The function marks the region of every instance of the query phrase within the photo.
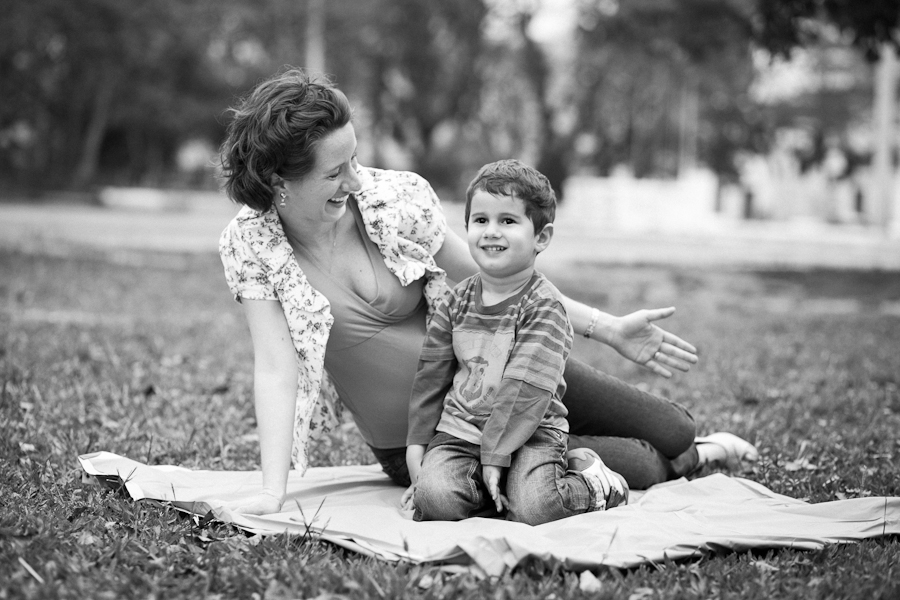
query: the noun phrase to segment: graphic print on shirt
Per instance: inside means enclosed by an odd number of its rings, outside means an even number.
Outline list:
[[[458,392],[466,401],[473,402],[481,397],[485,371],[489,365],[488,361],[477,355],[465,361],[466,369],[468,374],[465,380],[459,388]]]
[[[456,330],[454,334],[454,347],[460,367],[456,377],[455,386],[459,403],[472,413],[483,414],[489,413],[496,397],[514,339],[513,332],[501,332],[486,335],[484,330],[477,331]]]

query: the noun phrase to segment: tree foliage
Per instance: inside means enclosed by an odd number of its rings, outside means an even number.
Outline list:
[[[334,69],[339,81],[361,98],[369,114],[372,135],[390,137],[406,149],[415,168],[437,185],[455,183],[454,157],[445,153],[435,135],[440,127],[456,130],[476,113],[482,82],[480,71],[476,67],[483,50],[482,25],[487,9],[483,0],[379,0],[362,4],[348,3],[343,11],[333,11],[334,17],[343,23],[328,33],[356,32],[330,38],[329,55],[335,57]]]
[[[900,0],[757,0],[758,14],[755,34],[758,42],[773,53],[787,56],[793,48],[818,41],[820,23],[829,23],[850,36],[854,44],[863,51],[870,60],[876,59],[883,44],[890,43],[900,49]]]
[[[686,164],[698,160],[726,174],[733,171],[731,158],[737,149],[757,146],[757,114],[747,92],[753,75],[750,41],[751,35],[750,16],[744,2],[713,0],[634,0],[626,3],[590,2],[582,4],[576,65],[576,104],[583,133],[592,137],[591,149],[581,159],[607,172],[617,165],[626,165],[637,175],[672,175]]]
[[[209,22],[200,5],[169,0],[147,3],[124,3],[113,0],[85,0],[75,3],[58,0],[10,0],[14,6],[0,26],[0,74],[7,92],[0,114],[0,159],[5,170],[12,167],[21,184],[37,182],[43,185],[76,186],[92,181],[102,156],[111,167],[143,165],[141,172],[131,174],[135,181],[164,170],[178,140],[189,134],[209,134],[215,125],[215,115],[209,111],[210,102],[220,99],[222,89],[207,70],[204,24]]]
[[[754,74],[751,54],[754,43],[782,55],[820,35],[822,22],[832,23],[871,56],[887,41],[898,43],[898,0],[628,0],[575,0],[580,12],[574,63],[561,69],[527,32],[539,3],[524,0],[329,0],[325,5],[323,36],[327,72],[354,101],[362,142],[371,148],[371,164],[392,167],[390,148],[402,148],[408,168],[419,171],[438,186],[456,187],[483,161],[508,156],[526,159],[547,173],[557,186],[574,168],[589,167],[601,173],[626,164],[638,175],[671,175],[697,161],[725,175],[734,174],[734,156],[739,150],[765,147],[765,120],[748,91]],[[310,4],[307,0],[220,0],[214,3],[168,0],[130,4],[116,0],[7,0],[0,28],[0,79],[4,84],[4,101],[0,106],[0,186],[21,188],[84,188],[99,184],[171,184],[177,148],[194,137],[215,145],[220,141],[228,107],[259,80],[288,65],[305,66]],[[505,18],[506,35],[490,37],[485,30]]]

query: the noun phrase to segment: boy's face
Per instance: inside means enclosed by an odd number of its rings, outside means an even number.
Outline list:
[[[511,196],[493,195],[482,190],[476,190],[472,196],[469,219],[467,225],[467,237],[470,253],[482,272],[494,278],[502,278],[511,277],[533,268],[536,254],[548,247],[552,234],[553,224],[546,225],[542,231],[535,233],[533,223],[526,215],[524,201]]]

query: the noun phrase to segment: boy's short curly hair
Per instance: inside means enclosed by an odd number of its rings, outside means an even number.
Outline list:
[[[289,69],[259,84],[230,111],[233,117],[228,125],[225,139],[220,149],[220,157],[225,191],[232,200],[260,211],[268,211],[272,206],[274,194],[272,176],[277,175],[286,180],[300,179],[312,171],[315,161],[315,149],[322,138],[351,122],[351,108],[347,97],[326,79],[314,79],[300,69]]]
[[[523,200],[526,215],[533,223],[535,233],[539,232],[549,223],[554,222],[557,202],[556,195],[548,179],[537,170],[515,159],[506,159],[484,165],[467,187],[466,195],[465,218],[468,224],[473,194],[478,190],[494,195],[509,196]]]

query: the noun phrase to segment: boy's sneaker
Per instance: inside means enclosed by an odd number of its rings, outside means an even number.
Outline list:
[[[568,471],[581,473],[594,493],[595,504],[592,510],[601,511],[628,504],[629,485],[622,476],[607,467],[596,452],[588,448],[578,448],[567,451]]]

